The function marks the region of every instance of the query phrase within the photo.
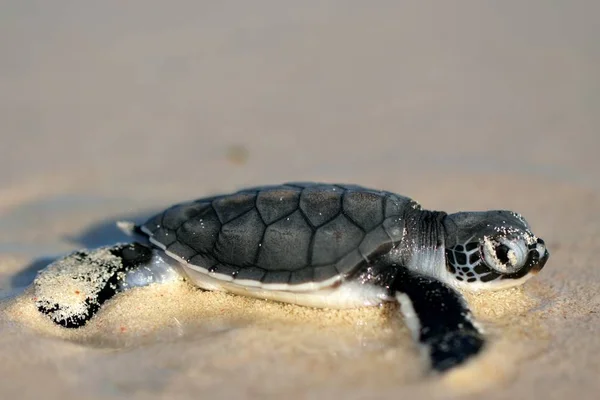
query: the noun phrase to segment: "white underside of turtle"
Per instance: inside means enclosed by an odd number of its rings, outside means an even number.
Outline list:
[[[463,363],[479,353],[485,344],[483,333],[473,318],[459,291],[497,290],[522,284],[540,270],[549,258],[544,242],[533,235],[521,215],[507,211],[467,212],[452,214],[423,210],[411,199],[388,192],[347,185],[292,183],[244,190],[232,194],[201,199],[173,206],[139,226],[125,223],[119,226],[135,238],[135,242],[76,252],[56,261],[40,272],[34,283],[38,309],[58,324],[68,328],[82,327],[115,295],[130,288],[170,282],[183,278],[202,289],[318,308],[353,308],[379,305],[385,302],[397,302],[408,327],[434,370],[443,371]],[[68,295],[75,284],[84,296]]]
[[[196,286],[202,289],[212,291],[222,291],[244,296],[305,306],[319,308],[349,309],[363,307],[376,306],[391,300],[387,294],[384,288],[375,285],[363,284],[351,281],[342,283],[339,279],[333,279],[319,284],[313,284],[310,288],[305,286],[298,291],[288,285],[280,285],[268,287],[262,287],[253,283],[249,285],[245,282],[234,283],[219,276],[214,276],[206,271],[180,260],[176,261],[184,271],[185,276]],[[172,263],[168,262],[158,254],[154,257],[162,259],[165,269],[174,268]]]

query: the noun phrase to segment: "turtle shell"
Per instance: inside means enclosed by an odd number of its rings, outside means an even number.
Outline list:
[[[251,188],[231,194],[199,199],[173,206],[153,217],[140,227],[149,237],[151,242],[188,267],[216,278],[242,285],[281,288],[283,284],[289,290],[316,283],[320,286],[330,285],[348,276],[374,257],[387,252],[403,238],[403,215],[407,207],[419,208],[417,203],[408,198],[388,192],[364,188],[359,186],[310,183],[287,183],[282,185]]]

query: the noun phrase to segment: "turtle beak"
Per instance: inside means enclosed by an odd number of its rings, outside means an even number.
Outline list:
[[[537,274],[545,265],[550,255],[547,249],[546,249],[544,241],[542,239],[538,239],[536,249],[539,255],[539,261],[532,267],[531,272],[535,274]]]

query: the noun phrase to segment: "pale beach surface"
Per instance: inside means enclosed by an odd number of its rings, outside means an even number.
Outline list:
[[[91,399],[344,398],[596,399],[600,390],[600,84],[600,3],[529,1],[481,2],[293,1],[108,1],[96,2],[1,0],[0,36],[0,398]],[[302,180],[350,182],[397,192],[418,200],[426,208],[448,211],[506,209],[522,212],[552,253],[546,268],[522,288],[468,297],[491,342],[484,353],[465,366],[442,377],[429,375],[396,309],[318,310],[195,290],[184,282],[132,290],[111,300],[82,330],[59,328],[36,310],[30,285],[38,271],[57,257],[81,247],[91,248],[127,240],[113,224],[119,219],[141,220],[172,203],[248,186]]]

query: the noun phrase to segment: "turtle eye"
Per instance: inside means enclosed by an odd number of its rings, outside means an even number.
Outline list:
[[[495,249],[496,256],[501,263],[506,264],[510,264],[511,262],[510,258],[509,257],[510,248],[507,246],[503,244],[499,244]]]
[[[482,250],[486,264],[491,268],[501,273],[513,273],[523,267],[526,261],[527,247],[523,240],[511,241],[504,238],[497,239],[485,238],[484,241]]]

